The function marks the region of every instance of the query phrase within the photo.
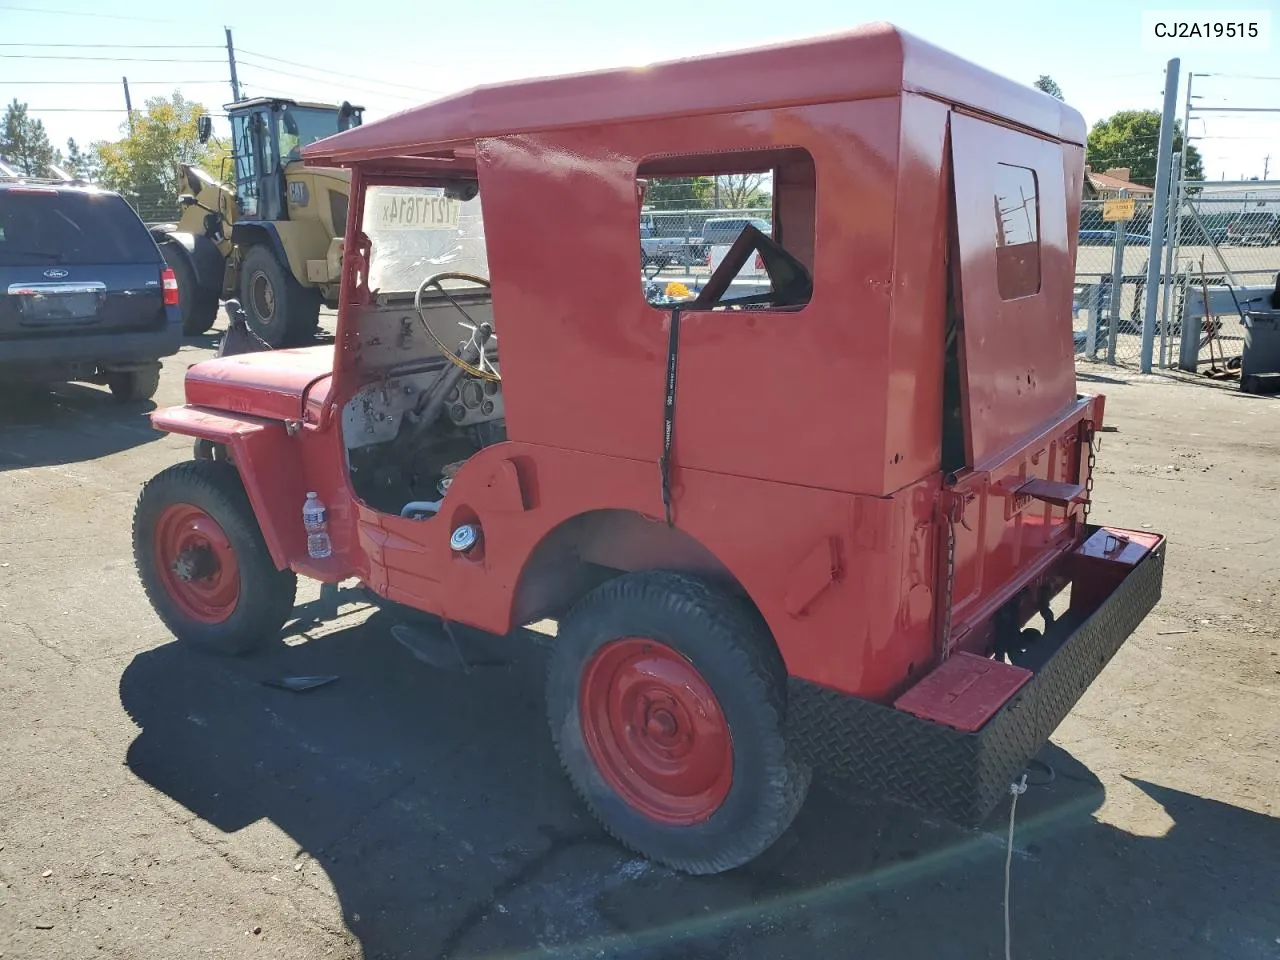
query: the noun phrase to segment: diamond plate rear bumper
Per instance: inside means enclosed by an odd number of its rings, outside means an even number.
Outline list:
[[[1031,679],[976,733],[964,733],[884,705],[856,698],[793,677],[789,682],[787,728],[790,741],[801,757],[878,795],[892,797],[968,825],[977,825],[990,813],[1031,758],[1035,756],[1081,696],[1161,597],[1166,542],[1160,541],[1085,619],[1058,621],[1059,630],[1038,642],[1061,644]]]

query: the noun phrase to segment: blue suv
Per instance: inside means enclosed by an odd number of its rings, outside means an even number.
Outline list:
[[[141,219],[120,195],[82,185],[13,180],[0,182],[0,379],[33,382],[81,381],[105,384],[120,403],[152,398],[159,384],[160,358],[177,353],[183,336],[176,279]]]

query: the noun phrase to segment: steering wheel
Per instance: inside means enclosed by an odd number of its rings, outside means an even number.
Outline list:
[[[487,279],[476,275],[456,272],[442,272],[430,276],[421,283],[415,295],[414,305],[420,321],[430,338],[434,341],[444,357],[453,364],[474,377],[499,384],[502,378],[488,357],[486,343],[498,340],[491,324],[486,322],[477,323],[464,308],[441,284],[446,280],[461,280],[489,289],[491,285]],[[422,304],[423,293],[430,288],[437,290],[465,319],[461,325],[471,331],[471,338],[461,345],[458,353],[450,350],[431,328],[423,311]]]

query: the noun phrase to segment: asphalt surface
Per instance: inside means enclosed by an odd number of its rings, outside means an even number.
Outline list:
[[[102,389],[73,385],[4,395],[0,415],[0,955],[6,958],[159,957],[419,958],[532,956],[658,958],[992,958],[1004,956],[1002,906],[1007,805],[971,832],[819,782],[791,831],[759,861],[722,877],[685,878],[633,856],[605,837],[570,791],[549,744],[540,697],[546,636],[530,632],[479,642],[480,668],[420,664],[390,637],[390,618],[348,599],[335,621],[316,625],[310,588],[285,639],[259,658],[220,661],[180,648],[151,612],[134,575],[129,534],[133,501],[146,478],[189,455],[188,443],[150,431],[146,407],[116,408]],[[1106,671],[1042,754],[1054,777],[1021,797],[1011,869],[1014,957],[1279,958],[1280,666],[1274,583],[1280,402],[1201,386],[1142,381],[1094,367],[1081,387],[1111,394],[1099,487],[1101,519],[1161,530],[1172,537],[1165,601]],[[213,345],[206,337],[167,362],[159,403],[181,402],[181,373]],[[303,694],[275,689],[262,680],[323,673],[340,679]]]

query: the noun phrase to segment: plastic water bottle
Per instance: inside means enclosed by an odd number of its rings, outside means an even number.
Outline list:
[[[314,559],[323,559],[331,556],[332,546],[327,530],[327,510],[315,492],[307,492],[303,510],[303,523],[307,536],[307,547],[309,556]]]

